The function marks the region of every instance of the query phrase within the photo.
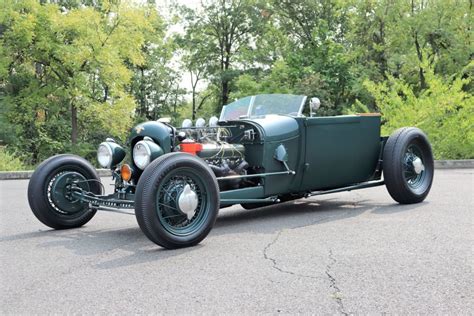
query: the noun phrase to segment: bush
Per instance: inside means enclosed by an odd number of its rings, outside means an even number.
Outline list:
[[[377,84],[372,82],[366,82],[365,85],[374,97],[377,105],[383,115],[384,123],[382,127],[382,132],[388,135],[396,129],[405,126],[416,126],[423,130],[428,136],[433,148],[435,159],[474,159],[474,99],[471,93],[464,91],[465,87],[470,84],[470,79],[460,76],[448,81],[433,73],[431,68],[425,66],[425,73],[427,88],[417,94],[414,88],[402,79],[389,77],[387,82]]]
[[[0,171],[14,171],[23,170],[26,168],[25,167],[19,158],[16,157],[12,154],[7,151],[5,147],[0,146]]]

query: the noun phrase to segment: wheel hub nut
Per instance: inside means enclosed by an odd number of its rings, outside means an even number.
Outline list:
[[[198,204],[198,199],[197,195],[191,188],[189,184],[186,184],[178,199],[178,204],[180,211],[181,211],[186,214],[188,219],[190,219],[194,216],[196,208],[197,208]]]
[[[414,170],[416,174],[420,174],[421,172],[425,170],[425,168],[422,161],[419,157],[416,157],[412,162]]]

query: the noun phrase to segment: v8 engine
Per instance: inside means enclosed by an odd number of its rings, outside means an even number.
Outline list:
[[[217,177],[224,177],[245,174],[249,165],[245,160],[245,147],[241,144],[232,144],[225,141],[221,141],[219,133],[210,133],[203,135],[203,133],[199,131],[193,131],[186,133],[186,138],[182,140],[179,146],[179,151],[188,152],[194,154],[201,158],[206,162]],[[219,182],[221,189],[225,189],[238,188],[242,182],[241,180],[231,180]]]

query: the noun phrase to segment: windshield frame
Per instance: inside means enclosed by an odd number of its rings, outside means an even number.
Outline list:
[[[244,119],[248,119],[252,118],[259,117],[258,115],[253,115],[252,117],[251,113],[253,113],[255,104],[255,100],[257,96],[271,95],[273,96],[282,95],[293,96],[302,97],[302,100],[299,106],[298,112],[297,113],[297,117],[302,116],[302,115],[304,108],[305,103],[307,99],[307,96],[303,95],[285,94],[261,94],[257,95],[253,95],[251,96],[246,115],[242,115],[236,120]],[[227,106],[239,100],[246,98],[247,97],[245,97],[223,106],[219,119],[219,121],[226,121],[224,117],[226,110]],[[288,115],[289,117],[289,114],[276,114],[276,113],[273,115]],[[272,113],[268,113],[270,114],[265,114],[268,115],[272,115]],[[230,120],[234,120],[236,119],[232,119]]]

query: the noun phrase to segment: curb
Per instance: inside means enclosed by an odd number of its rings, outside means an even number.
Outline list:
[[[434,161],[434,167],[437,169],[461,169],[474,168],[474,159],[467,159],[463,160],[438,160]]]
[[[33,175],[33,170],[28,170],[30,171],[16,171],[10,172],[0,171],[0,180],[10,180],[27,179],[31,178],[32,173]],[[104,177],[111,176],[111,170],[107,169],[96,169],[97,172],[100,177]]]
[[[465,169],[474,168],[474,159],[466,159],[464,160],[435,160],[434,165],[435,169]],[[29,179],[34,171],[31,170],[29,171],[16,171],[10,172],[0,171],[0,180],[8,180]],[[111,176],[111,171],[108,169],[96,169],[100,177],[104,177]]]

